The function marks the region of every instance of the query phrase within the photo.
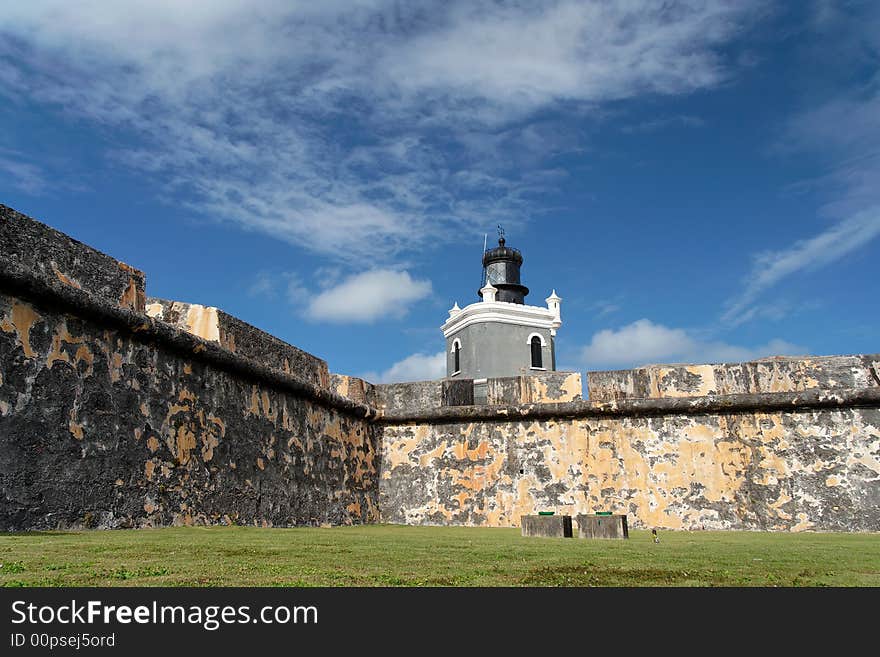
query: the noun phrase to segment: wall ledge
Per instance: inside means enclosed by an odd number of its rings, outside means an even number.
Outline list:
[[[859,388],[827,390],[815,389],[799,392],[781,392],[717,395],[699,397],[626,399],[607,402],[580,401],[499,406],[450,406],[413,412],[389,411],[376,418],[381,424],[398,424],[411,423],[440,424],[475,421],[496,422],[582,418],[633,417],[674,415],[727,414],[863,407],[880,407],[880,388]]]

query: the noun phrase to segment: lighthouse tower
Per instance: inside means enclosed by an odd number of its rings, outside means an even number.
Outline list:
[[[519,250],[507,246],[502,232],[496,247],[483,253],[483,287],[477,292],[481,300],[461,308],[456,303],[449,312],[449,317],[442,327],[446,342],[447,364],[447,377],[474,379],[520,376],[555,370],[555,335],[561,323],[560,305],[561,299],[554,290],[546,300],[547,306],[531,306],[524,303],[529,291],[521,282],[520,274],[523,258]]]

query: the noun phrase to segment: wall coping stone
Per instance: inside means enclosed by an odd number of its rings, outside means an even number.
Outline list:
[[[657,416],[670,415],[733,414],[760,411],[796,411],[814,409],[864,407],[880,407],[880,388],[860,388],[827,390],[815,389],[799,392],[746,393],[697,397],[626,399],[607,402],[581,401],[511,405],[450,406],[411,412],[386,412],[376,419],[383,424],[424,423],[437,424],[476,421],[503,422],[553,419]]]

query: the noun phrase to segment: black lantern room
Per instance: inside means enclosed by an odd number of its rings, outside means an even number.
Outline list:
[[[524,304],[524,298],[529,292],[528,288],[522,285],[520,279],[520,268],[524,259],[518,249],[507,247],[503,233],[498,241],[498,247],[485,251],[482,259],[484,272],[484,285],[489,283],[498,290],[495,301]],[[482,292],[478,291],[479,295],[482,299]]]

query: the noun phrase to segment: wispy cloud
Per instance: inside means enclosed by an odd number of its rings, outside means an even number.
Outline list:
[[[277,281],[270,273],[264,272],[259,272],[256,276],[251,284],[247,288],[246,292],[249,297],[256,298],[263,298],[271,300],[277,298]]]
[[[479,229],[501,217],[509,221],[529,215],[529,193],[552,185],[543,156],[569,143],[552,139],[552,127],[517,126],[517,122],[549,107],[588,112],[602,103],[646,94],[681,94],[718,84],[730,74],[720,50],[750,17],[752,2],[605,2],[497,3],[491,2],[401,3],[386,1],[291,3],[275,1],[256,4],[239,0],[184,4],[171,0],[103,3],[54,1],[7,4],[0,18],[0,91],[12,103],[22,96],[94,124],[124,131],[130,138],[112,156],[116,162],[147,172],[161,182],[169,198],[207,216],[263,232],[341,261],[356,262],[366,256],[388,262],[431,237],[437,241]],[[526,157],[515,166],[482,151],[500,134],[520,135]]]
[[[38,166],[23,159],[20,153],[0,148],[0,172],[11,179],[12,185],[25,193],[33,195],[41,193],[48,188],[44,171]]]
[[[807,349],[780,339],[774,339],[765,344],[754,347],[747,347],[714,340],[706,340],[686,329],[668,327],[643,318],[618,329],[605,329],[593,335],[590,343],[581,349],[581,360],[590,370],[605,367],[630,367],[660,363],[740,362],[762,357],[778,355],[795,355],[807,353]]]
[[[818,214],[833,223],[816,235],[801,237],[789,245],[756,254],[741,291],[726,302],[722,321],[735,326],[761,314],[756,303],[763,294],[781,281],[797,274],[825,267],[866,246],[880,235],[880,74],[875,73],[862,84],[828,100],[805,108],[790,118],[773,150],[777,155],[802,157],[805,152],[819,159],[825,170],[825,174],[790,187],[802,191],[814,191],[821,199]],[[869,71],[876,71],[876,62],[880,56],[880,32],[876,28],[880,15],[880,7],[874,3],[832,3],[818,1],[813,3],[810,29],[833,36],[834,48],[822,53],[822,58],[833,57],[854,72],[867,64]]]
[[[801,271],[815,270],[838,260],[847,254],[863,246],[880,235],[880,205],[860,212],[813,237],[797,241],[789,247],[781,250],[764,252],[757,255],[750,273],[740,294],[730,300],[721,321],[736,325],[753,317],[751,306],[762,293],[783,279]]]
[[[825,163],[827,174],[801,183],[801,189],[820,191],[829,199],[821,208],[821,213],[831,218],[845,218],[860,210],[873,206],[880,206],[880,73],[872,81],[856,93],[851,93],[803,111],[792,118],[775,150],[784,155],[800,155],[806,152],[821,157]],[[875,56],[880,57],[880,42]]]
[[[311,294],[300,275],[294,272],[279,272],[259,271],[245,291],[248,296],[254,298],[262,298],[273,301],[282,297],[294,307],[301,307],[309,301]]]
[[[688,115],[677,115],[679,116],[665,117],[623,126],[620,131],[629,134],[641,134],[659,131],[671,127],[701,127],[705,125],[705,121],[699,117]]]
[[[595,314],[598,319],[617,312],[621,310],[621,299],[610,300],[604,299],[595,302],[588,306],[588,311]]]

